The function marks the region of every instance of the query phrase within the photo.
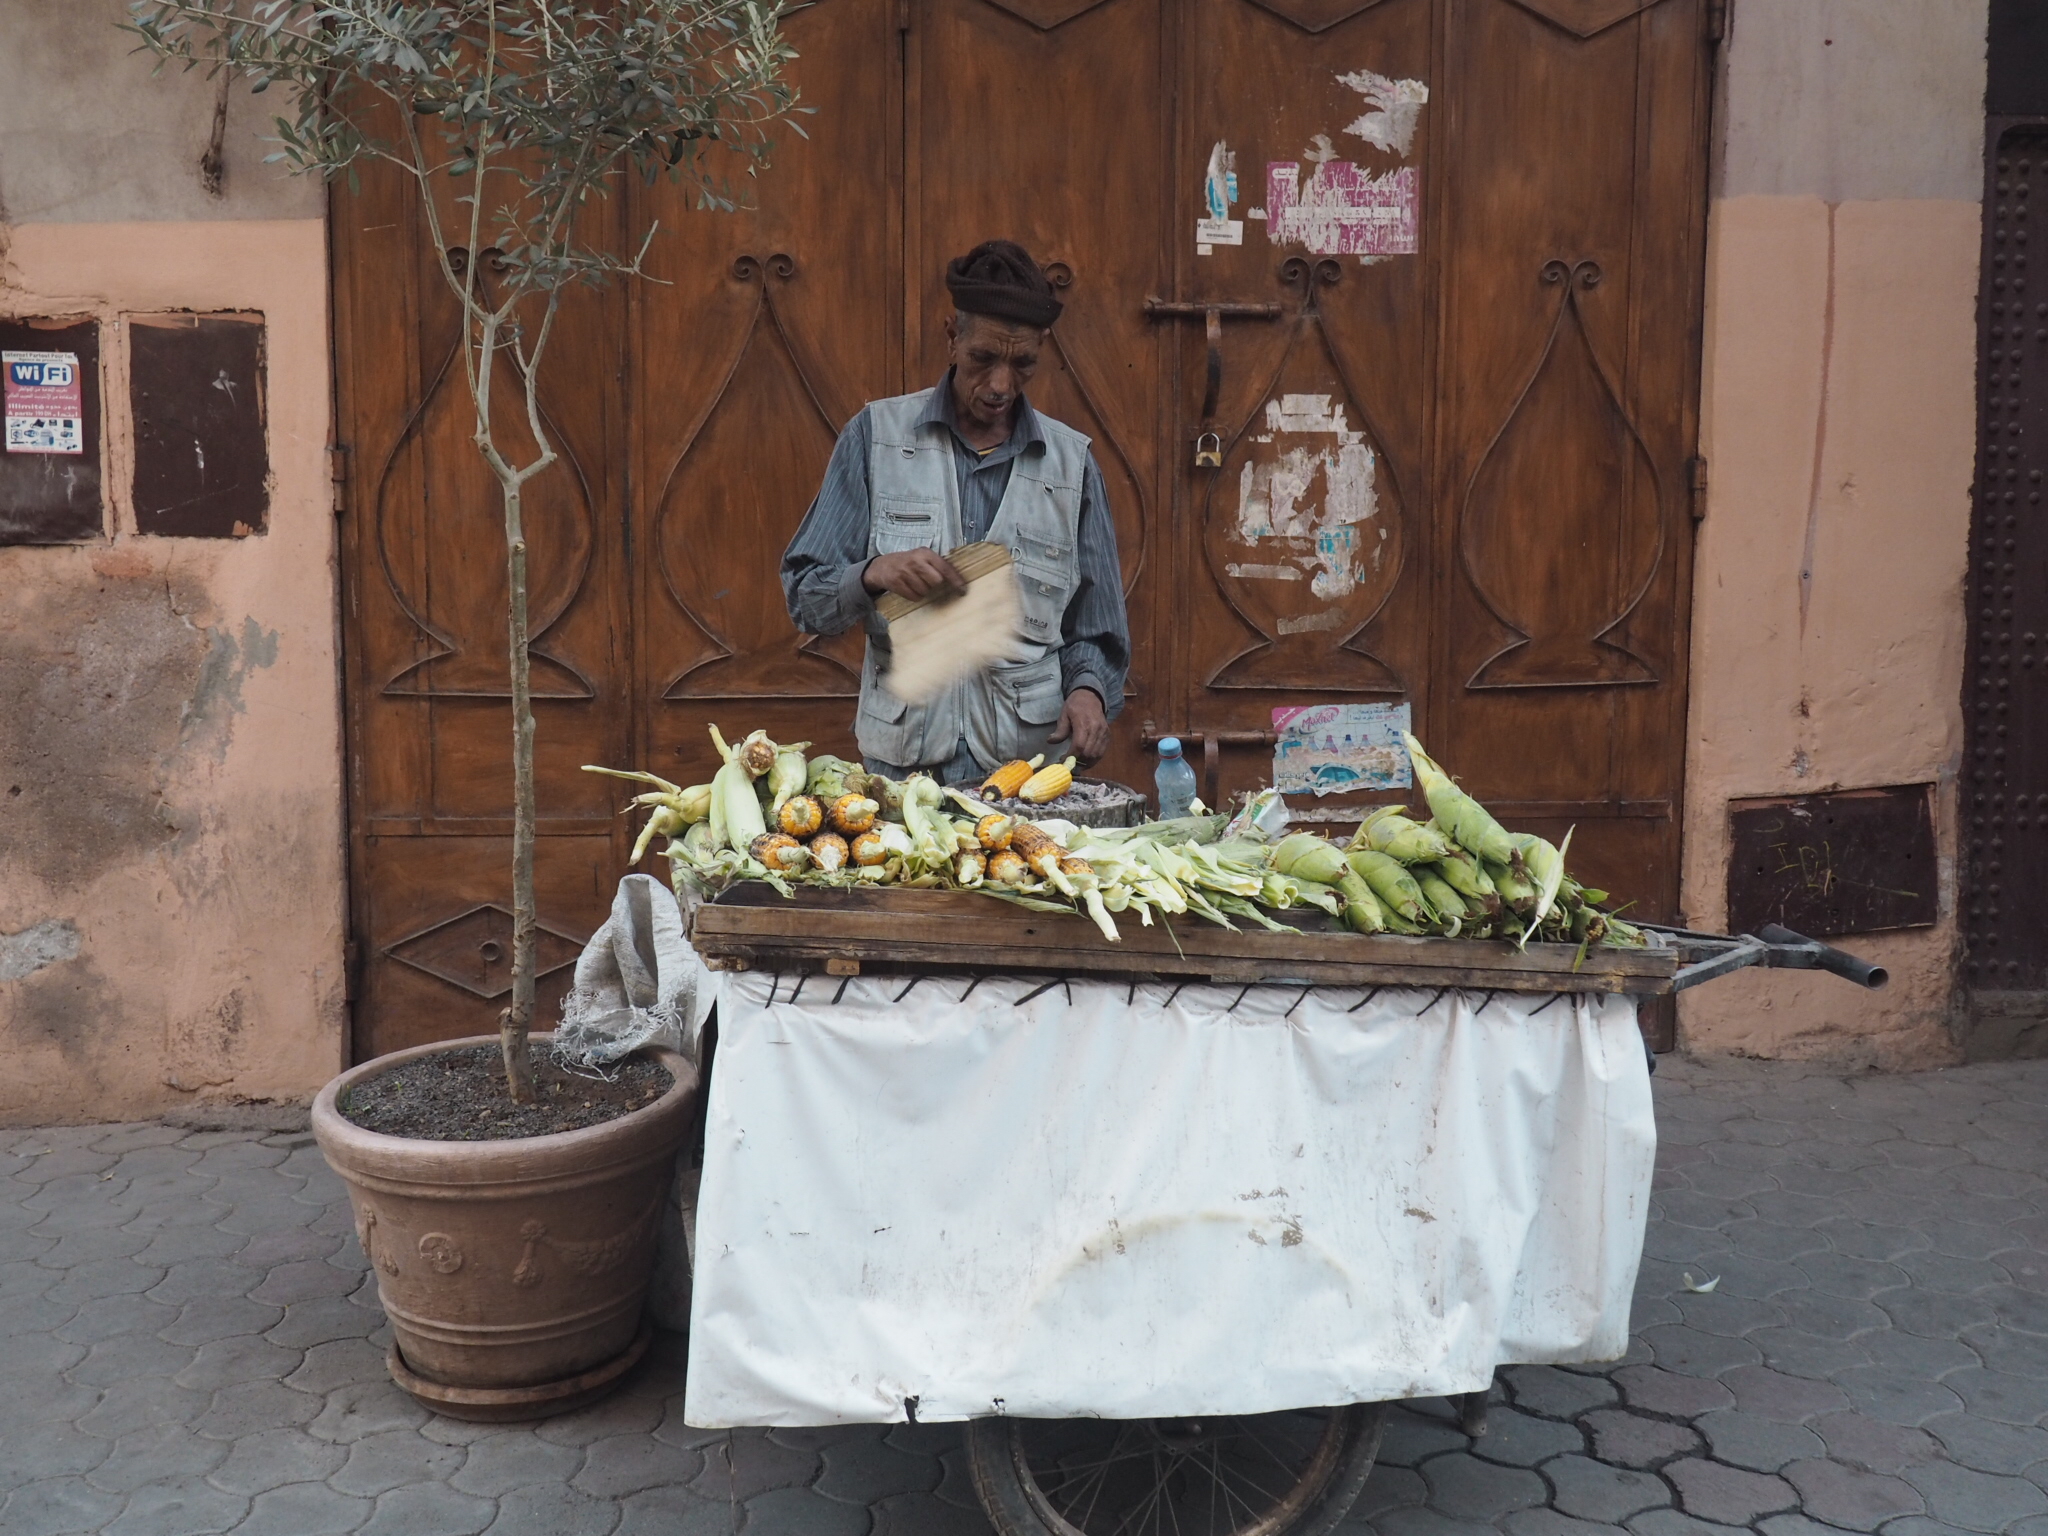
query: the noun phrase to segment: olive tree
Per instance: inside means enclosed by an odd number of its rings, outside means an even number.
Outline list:
[[[245,79],[258,93],[276,87],[283,104],[272,158],[297,173],[356,183],[361,165],[382,162],[412,178],[442,276],[464,315],[462,359],[474,412],[474,441],[501,492],[509,593],[508,620],[513,732],[513,988],[500,1026],[508,1090],[520,1101],[533,1097],[529,1043],[536,977],[534,731],[529,672],[527,543],[522,522],[522,490],[558,457],[539,408],[538,381],[566,290],[635,274],[657,229],[651,222],[621,250],[590,240],[582,210],[632,176],[691,182],[701,207],[734,207],[736,179],[766,165],[772,127],[801,109],[784,71],[795,54],[780,34],[782,0],[184,0],[131,0],[127,28],[158,61]],[[508,356],[523,393],[525,439],[515,446],[493,423],[493,383]],[[489,280],[475,253],[491,252]]]

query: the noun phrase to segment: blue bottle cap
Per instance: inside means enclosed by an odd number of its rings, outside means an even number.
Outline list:
[[[1179,756],[1182,750],[1181,743],[1177,737],[1170,736],[1159,739],[1158,746],[1159,754],[1163,757]]]

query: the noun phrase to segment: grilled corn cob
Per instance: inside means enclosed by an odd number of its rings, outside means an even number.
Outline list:
[[[960,851],[956,854],[954,864],[954,878],[961,886],[970,888],[980,885],[983,881],[986,869],[986,856],[979,848]]]
[[[750,842],[747,850],[750,856],[772,872],[785,873],[801,869],[809,858],[809,851],[794,838],[786,834],[764,832]]]
[[[870,830],[861,833],[852,839],[850,851],[853,862],[860,867],[873,867],[882,865],[889,856],[889,851],[879,831]]]
[[[1014,798],[1044,760],[1042,753],[1028,761],[1012,760],[991,773],[980,786],[982,796],[1001,799]]]
[[[1019,821],[1013,830],[1009,848],[1022,858],[1033,873],[1049,880],[1057,870],[1064,851],[1057,841],[1035,824]]]
[[[777,825],[782,832],[799,839],[808,838],[819,832],[824,822],[824,808],[817,798],[808,794],[794,796],[782,804],[777,811]]]
[[[873,826],[879,811],[876,801],[867,797],[849,793],[836,799],[826,813],[826,821],[831,830],[843,836],[852,837],[867,831]]]
[[[980,817],[976,824],[976,838],[982,848],[991,852],[1004,850],[1009,847],[1016,824],[1013,818],[994,813]]]
[[[835,833],[823,832],[811,838],[808,846],[812,860],[821,871],[828,873],[836,872],[846,866],[850,857],[850,849],[847,840]]]
[[[1073,767],[1077,758],[1069,757],[1062,763],[1045,766],[1031,775],[1015,793],[1015,797],[1033,804],[1043,805],[1067,793],[1073,782]]]
[[[997,881],[1008,886],[1018,886],[1027,883],[1031,877],[1031,871],[1021,856],[1007,847],[992,853],[988,859],[985,872],[986,878]]]

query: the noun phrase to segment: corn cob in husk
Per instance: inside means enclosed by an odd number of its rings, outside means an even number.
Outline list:
[[[1423,750],[1418,740],[1410,733],[1402,734],[1418,782],[1423,788],[1437,826],[1462,847],[1483,859],[1519,868],[1519,851],[1511,837],[1479,802],[1457,786]]]

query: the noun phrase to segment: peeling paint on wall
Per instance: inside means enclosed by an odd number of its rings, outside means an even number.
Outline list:
[[[1377,516],[1376,455],[1361,433],[1349,429],[1344,404],[1322,394],[1287,394],[1266,403],[1263,432],[1252,437],[1253,452],[1240,471],[1236,530],[1239,541],[1254,548],[1265,541],[1281,541],[1296,547],[1295,566],[1248,564],[1229,566],[1230,575],[1297,581],[1312,570],[1311,589],[1317,597],[1328,600],[1346,596],[1356,588],[1355,568],[1361,544],[1356,528]],[[1373,541],[1370,559],[1377,569],[1380,541]],[[1307,442],[1285,443],[1283,438],[1306,438]]]
[[[76,959],[80,951],[80,935],[74,923],[67,919],[46,919],[16,933],[0,933],[0,983],[20,980],[48,966]]]
[[[1366,69],[1336,76],[1340,84],[1359,93],[1371,110],[1346,126],[1343,131],[1404,159],[1409,156],[1423,105],[1428,101],[1428,89],[1422,81],[1411,79],[1392,79]]]
[[[202,754],[224,762],[233,730],[233,716],[247,713],[242,686],[252,670],[277,664],[279,632],[263,629],[253,617],[245,618],[239,640],[226,628],[207,629],[207,650],[196,685],[180,721],[179,752]]]

